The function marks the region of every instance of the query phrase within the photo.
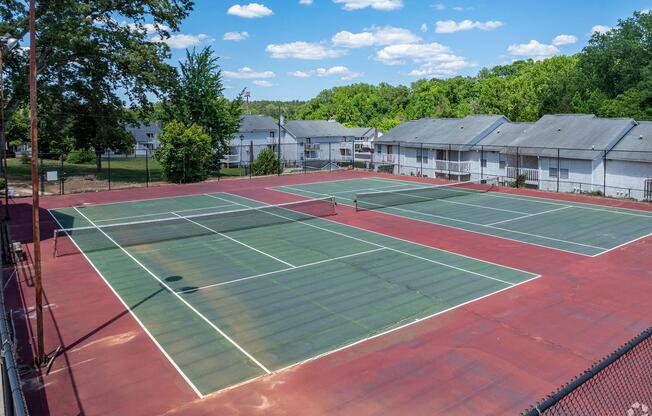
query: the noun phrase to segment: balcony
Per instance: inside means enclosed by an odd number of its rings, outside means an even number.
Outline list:
[[[266,144],[269,145],[274,145],[278,144],[279,139],[275,137],[266,137]]]
[[[435,170],[442,172],[449,172],[458,174],[463,173],[461,174],[471,173],[471,168],[472,162],[468,161],[459,161],[435,160]]]
[[[519,174],[521,175],[525,175],[526,183],[539,183],[539,170],[530,168],[518,168],[509,165],[506,169],[506,174],[507,178],[513,179],[515,180]]]

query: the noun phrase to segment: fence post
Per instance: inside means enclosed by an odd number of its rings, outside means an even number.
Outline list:
[[[452,150],[452,144],[449,143],[448,146],[448,153],[447,158],[448,176],[447,180],[452,180],[451,168],[451,164],[452,154],[451,156]]]
[[[607,151],[605,148],[604,152],[603,161],[603,196],[607,197],[606,196],[607,180],[606,181],[607,175]]]
[[[45,173],[43,161],[43,153],[42,153],[37,156],[37,160],[40,160],[39,177],[40,175],[40,189],[41,195],[45,195]]]
[[[110,191],[111,189],[111,159],[110,152],[109,152],[107,157],[108,163],[108,185]]]
[[[516,188],[519,188],[520,167],[520,159],[519,152],[519,148],[517,145],[516,150],[516,181],[515,179]]]
[[[254,155],[253,150],[254,152],[253,141],[254,140],[251,140],[249,146],[250,151],[249,160],[249,178],[252,178],[253,174],[253,169]]]
[[[352,161],[352,170],[355,170],[355,137],[352,142],[352,151],[351,155]]]
[[[557,157],[557,192],[560,192],[560,170],[561,172],[560,165],[560,148],[558,148]]]
[[[282,174],[283,170],[281,155],[281,132],[279,127],[278,137],[278,143],[277,156],[279,164],[278,174],[279,176]],[[280,122],[279,120],[279,125],[280,126]]]
[[[60,174],[59,172],[60,178],[60,194],[64,196],[64,156],[63,152],[60,156]]]
[[[401,154],[401,146],[399,141],[397,149],[397,171],[400,176],[401,173],[401,158],[400,160]]]
[[[420,176],[423,177],[423,156],[424,158],[423,149],[423,143],[420,143]]]
[[[481,149],[480,168],[480,179],[481,183],[484,177],[483,163],[484,157],[484,147],[485,146],[481,145]]]
[[[147,147],[145,150],[146,153],[145,154],[146,174],[146,187],[149,187],[150,178],[149,165],[149,150]]]

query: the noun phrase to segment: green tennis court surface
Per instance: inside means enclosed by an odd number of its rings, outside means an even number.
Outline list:
[[[467,189],[458,189],[453,194],[449,192],[442,198],[412,198],[407,194],[394,196],[407,200],[393,206],[384,206],[380,201],[376,210],[405,217],[461,229],[591,256],[598,255],[652,233],[652,212],[634,210],[508,194]],[[380,178],[357,179],[278,187],[274,189],[312,198],[327,195],[334,195],[340,203],[353,205],[357,194],[367,192],[398,191],[411,189],[425,185],[413,182]]]
[[[52,210],[52,214],[63,227],[74,229],[68,233],[116,294],[125,303],[183,377],[201,396],[286,367],[433,315],[535,278],[533,274],[457,255],[340,224],[328,219],[334,206],[330,201],[311,201],[297,205],[274,207],[231,194],[212,194]],[[59,255],[72,254],[76,248],[63,233],[57,241]]]

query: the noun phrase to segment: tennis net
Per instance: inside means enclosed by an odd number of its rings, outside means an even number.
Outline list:
[[[86,253],[123,247],[138,246],[166,241],[174,241],[213,234],[217,234],[307,220],[336,214],[336,204],[333,197],[328,197],[275,205],[270,205],[226,211],[221,211],[183,216],[173,212],[168,213],[171,217],[131,222],[124,222],[102,225],[96,225],[87,220],[92,225],[72,228],[62,228],[54,231],[54,257],[77,252],[75,243],[79,245]],[[74,243],[70,239],[60,238],[70,236]]]
[[[378,191],[358,193],[355,198],[356,210],[369,210],[442,199],[467,196],[471,194],[490,192],[494,189],[497,184],[497,177],[479,181],[469,181],[450,184],[424,186],[383,191]]]

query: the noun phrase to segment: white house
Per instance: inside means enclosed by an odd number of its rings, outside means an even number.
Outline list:
[[[359,132],[355,129],[348,129],[336,121],[316,120],[290,120],[282,124],[281,136],[282,148],[282,158],[286,165],[293,165],[300,166],[304,164],[314,169],[322,169],[340,163],[351,163],[355,138]]]
[[[130,124],[126,126],[126,130],[133,136],[135,140],[134,153],[137,155],[143,155],[159,148],[160,146],[160,142],[159,137],[162,132],[161,123],[157,121],[152,123],[142,123]]]
[[[238,132],[233,135],[229,143],[229,153],[222,162],[228,165],[248,165],[253,157],[254,161],[263,149],[269,148],[277,152],[279,139],[278,135],[279,127],[277,122],[272,117],[261,115],[246,114],[242,116],[239,127]],[[253,156],[251,153],[251,148],[253,144]]]
[[[498,115],[471,115],[461,119],[431,118],[407,121],[402,123],[375,141],[374,162],[378,170],[408,175],[438,177],[447,177],[463,180],[469,180],[474,172],[480,172],[480,153],[476,148],[481,141],[502,124],[510,122],[506,117]]]
[[[563,192],[603,192],[605,180],[604,161],[606,154],[637,124],[633,119],[599,118],[593,115],[560,114],[558,115],[546,115],[530,126],[513,141],[507,152],[519,164],[515,168],[532,182],[538,182],[538,188],[545,190],[557,190]],[[532,181],[535,176],[538,181]]]
[[[607,196],[630,197],[635,199],[652,201],[652,122],[640,122],[635,126],[607,153],[606,162],[606,179],[607,185],[606,190]]]
[[[521,165],[523,161],[516,163],[516,158],[509,149],[512,144],[518,137],[526,132],[534,123],[522,122],[507,122],[500,125],[472,148],[476,152],[475,156],[480,161],[478,166],[473,169],[471,173],[471,180],[477,180],[483,178],[491,177],[498,178],[500,182],[511,182],[517,177],[516,172],[517,166]],[[538,177],[527,176],[528,182],[535,178],[538,185]]]

